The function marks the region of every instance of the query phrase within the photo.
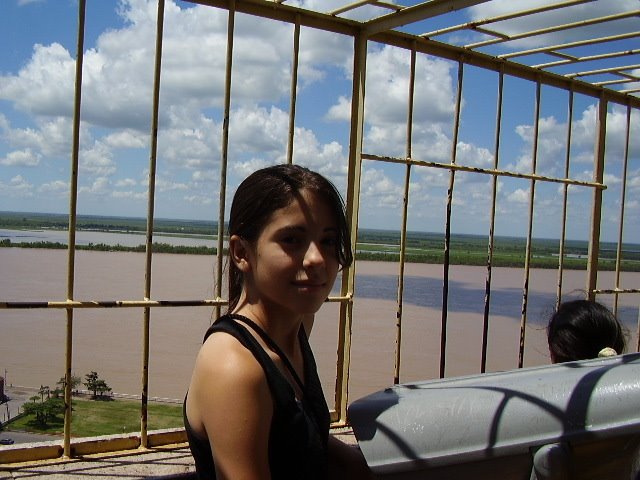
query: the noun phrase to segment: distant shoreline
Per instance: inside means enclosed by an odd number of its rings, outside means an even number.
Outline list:
[[[452,234],[446,246],[444,234],[413,231],[408,231],[404,240],[404,262],[444,265],[446,249],[450,265],[487,266],[489,241],[487,235]],[[0,212],[0,228],[10,233],[4,236],[0,230],[0,247],[67,249],[68,238],[62,234],[67,232],[69,219],[67,215],[17,212]],[[125,252],[145,252],[144,239],[137,238],[146,234],[146,218],[111,217],[88,215],[78,215],[76,222],[76,233],[92,234],[91,240],[83,243],[76,242],[76,249],[83,250]],[[217,223],[212,221],[165,219],[154,219],[153,253],[212,255],[217,253]],[[401,236],[399,231],[372,229],[358,229],[356,260],[399,262],[401,253]],[[524,268],[527,251],[527,242],[525,238],[495,236],[492,246],[492,266]],[[557,269],[559,265],[560,241],[556,239],[533,239],[530,246],[530,268]],[[563,268],[567,270],[586,270],[589,248],[587,241],[565,240]],[[640,245],[626,244],[622,254],[622,271],[640,272]],[[599,270],[614,271],[616,266],[617,244],[600,242]],[[10,232],[38,232],[42,238],[15,241],[24,236]],[[135,241],[124,244],[118,242],[118,235],[135,237]]]

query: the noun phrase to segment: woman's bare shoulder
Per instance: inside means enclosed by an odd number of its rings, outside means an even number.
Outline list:
[[[217,382],[206,382],[210,384],[222,385],[227,380],[233,382],[243,381],[252,383],[264,379],[263,370],[252,353],[233,336],[223,332],[215,332],[209,336],[200,349],[196,359],[195,369],[196,374],[200,373],[206,375],[209,379],[213,374]]]

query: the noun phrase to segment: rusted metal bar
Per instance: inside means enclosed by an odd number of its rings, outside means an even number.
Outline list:
[[[488,169],[457,164],[426,161],[414,159],[375,155],[363,153],[362,159],[392,163],[410,164],[418,166],[437,168],[475,173],[525,179],[548,182],[571,185],[590,187],[603,190],[607,188],[606,184],[558,177],[551,177],[542,175],[522,173],[504,170]]]
[[[292,57],[290,97],[289,125],[287,147],[287,163],[293,163],[294,135],[295,129],[296,100],[297,102],[297,81],[298,75],[299,53],[300,27],[299,21],[296,21],[294,28],[294,40]]]
[[[502,38],[486,40],[467,45],[464,47],[472,49],[493,44],[522,39],[561,31],[609,22],[637,16],[640,11],[629,11],[622,13],[573,22],[520,33],[513,35],[508,35],[506,39]],[[511,56],[518,56],[518,51],[513,54],[508,54]]]
[[[599,256],[602,204],[602,190],[594,188],[592,202],[591,226],[590,233],[587,266],[586,287],[587,299],[594,300],[595,296],[593,292],[597,286],[597,280]],[[602,183],[604,176],[605,144],[606,140],[607,117],[608,103],[603,97],[598,104],[598,112],[596,120],[596,138],[594,148],[594,165],[593,178],[594,182]]]
[[[148,200],[146,235],[145,268],[144,300],[151,299],[151,288],[153,244],[153,229],[154,219],[158,132],[159,104],[164,16],[164,0],[159,0],[157,6],[155,54],[153,98],[150,140],[151,142],[150,149],[148,184]],[[143,311],[143,335],[141,412],[141,447],[148,448],[148,378],[150,343],[150,309],[146,306]]]
[[[0,309],[87,309],[110,308],[136,308],[175,307],[222,306],[227,304],[229,300],[218,298],[213,299],[191,300],[153,300],[149,299],[139,300],[113,300],[101,301],[97,300],[81,301],[74,300],[60,301],[27,301],[23,302],[19,301],[10,301],[0,302]],[[329,303],[345,302],[352,300],[350,295],[343,296],[331,296],[325,300]]]
[[[450,268],[451,217],[453,201],[453,191],[455,183],[455,170],[451,169],[450,174],[446,205],[444,255],[443,262],[443,284],[442,301],[441,324],[440,359],[440,365],[439,372],[440,378],[444,378],[446,365],[446,348],[448,321],[449,274]],[[451,164],[455,164],[457,155],[457,142],[459,131],[462,97],[462,93],[464,70],[464,64],[461,59],[458,64],[458,73],[457,92],[452,139],[451,160]]]
[[[542,69],[557,66],[582,62],[599,60],[635,55],[640,53],[640,49],[632,49],[623,51],[606,53],[607,54],[601,54],[577,57],[572,55],[560,54],[557,52],[548,52],[551,54],[564,57],[566,58],[563,60],[541,64],[533,65],[533,67]]]
[[[216,298],[222,298],[222,280],[224,249],[226,195],[228,159],[229,128],[231,93],[233,49],[234,45],[235,10],[236,0],[231,0],[229,5],[227,31],[227,44],[225,68],[225,83],[223,125],[221,148],[219,206],[217,230],[217,246],[215,270],[216,279],[214,287],[214,291]],[[214,318],[219,318],[221,310],[219,305],[215,307]]]
[[[395,353],[394,384],[400,383],[401,358],[403,297],[404,289],[404,277],[406,246],[407,224],[409,197],[409,192],[411,173],[411,165],[406,165],[403,195],[403,204],[401,226],[400,251],[398,281],[396,323],[396,342]],[[406,155],[411,158],[412,146],[413,103],[414,101],[416,52],[412,50],[411,55],[409,81],[407,123]]]
[[[523,10],[493,17],[477,20],[440,29],[424,33],[419,36],[428,38],[462,30],[481,30],[477,27],[484,25],[528,16],[534,14],[567,7],[594,1],[595,0],[568,0],[570,1],[558,2],[552,4],[526,10]]]
[[[489,236],[487,250],[487,270],[485,280],[485,292],[483,318],[482,351],[481,352],[481,374],[486,372],[488,340],[492,276],[492,269],[494,245],[496,208],[497,196],[497,175],[492,176],[492,186]],[[494,144],[494,156],[493,169],[497,171],[499,160],[503,98],[504,75],[501,71],[498,78],[498,90],[496,112],[496,118]]]
[[[520,337],[518,359],[518,368],[522,368],[524,364],[524,357],[529,291],[530,269],[533,233],[533,224],[535,208],[535,192],[536,180],[531,178],[530,183],[528,221],[528,226],[525,256],[524,275],[520,330]],[[533,139],[532,156],[532,166],[531,170],[534,175],[537,167],[537,150],[539,138],[540,105],[541,97],[541,85],[538,81],[536,84],[536,92]]]
[[[354,39],[354,53],[350,132],[347,186],[345,207],[351,235],[351,246],[354,253],[356,249],[362,163],[362,148],[364,125],[364,105],[366,80],[367,40],[366,35],[357,35]],[[351,342],[351,333],[353,318],[353,303],[351,299],[340,304],[338,339],[335,402],[336,416],[332,420],[338,424],[346,424]],[[341,296],[352,297],[355,287],[355,264],[343,271],[341,286]]]
[[[625,141],[623,159],[623,166],[621,190],[620,203],[620,216],[616,255],[615,278],[615,290],[621,287],[620,281],[621,271],[623,238],[625,211],[626,191],[628,172],[628,164],[630,141],[631,109],[627,107],[626,122]],[[614,293],[614,300],[613,311],[617,316],[618,308],[618,295]]]
[[[568,184],[563,184],[563,199],[562,208],[561,231],[559,249],[558,270],[556,300],[556,309],[561,302],[562,296],[563,275],[564,267],[564,257],[566,234],[566,228],[568,204]],[[567,122],[566,145],[565,165],[564,174],[565,178],[569,177],[571,146],[574,97],[573,92],[569,91]]]
[[[82,74],[84,54],[84,44],[86,9],[86,0],[80,0],[78,4],[78,18],[74,94],[74,106],[72,140],[71,170],[70,181],[69,208],[68,256],[67,277],[67,300],[73,300],[74,296],[76,228],[78,184],[79,147],[82,88]],[[71,431],[72,409],[71,389],[73,341],[73,309],[67,309],[66,316],[65,376],[64,395],[65,402],[64,425],[63,454],[66,458],[71,456]]]
[[[640,289],[629,289],[615,288],[613,289],[595,289],[594,288],[593,293],[598,295],[603,294],[612,294],[616,295],[623,294],[628,294],[630,293],[635,294],[640,293]]]

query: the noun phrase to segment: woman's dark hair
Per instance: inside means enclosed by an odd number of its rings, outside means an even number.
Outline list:
[[[344,204],[341,196],[333,184],[320,174],[298,165],[280,164],[255,171],[238,186],[231,206],[228,233],[229,237],[235,234],[249,242],[255,242],[259,236],[273,212],[289,205],[300,191],[304,189],[311,191],[324,200],[335,216],[337,222],[338,236],[336,246],[336,256],[342,269],[349,266],[353,259],[351,248],[350,234],[345,215]],[[243,276],[232,261],[229,261],[229,311],[233,310],[239,301],[243,284]]]
[[[626,344],[624,328],[610,310],[604,306],[594,301],[584,300],[575,300],[560,304],[558,308],[549,321],[547,328],[547,336],[550,353],[554,363],[596,358],[601,350],[608,347],[614,349],[618,355],[624,352]]]

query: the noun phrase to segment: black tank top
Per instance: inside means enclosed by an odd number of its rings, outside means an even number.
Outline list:
[[[204,341],[214,332],[225,332],[235,337],[252,353],[263,369],[271,392],[274,407],[269,439],[268,453],[271,476],[272,480],[289,479],[327,479],[327,445],[330,419],[327,405],[322,390],[314,358],[303,327],[300,328],[299,337],[304,363],[304,395],[301,402],[296,399],[292,386],[254,337],[246,328],[233,319],[234,315],[225,315],[210,327],[205,334]],[[210,479],[215,478],[214,460],[208,439],[197,437],[186,418],[186,407],[183,407],[184,422],[191,451],[195,461],[197,475],[199,479]]]

